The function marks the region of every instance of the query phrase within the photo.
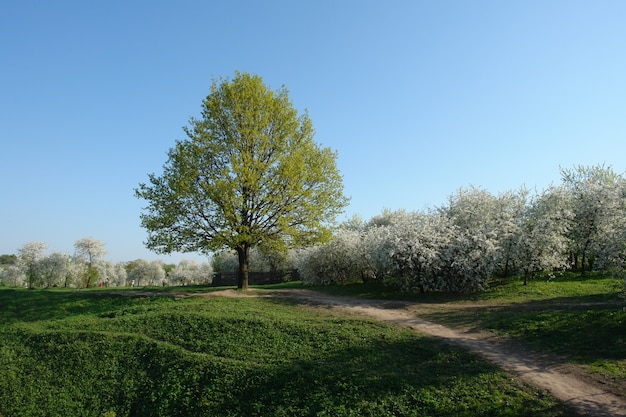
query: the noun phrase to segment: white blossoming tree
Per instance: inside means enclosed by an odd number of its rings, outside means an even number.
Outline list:
[[[22,268],[18,265],[10,265],[5,269],[0,269],[0,282],[2,285],[13,286],[23,286],[27,284],[27,279]]]
[[[581,275],[585,275],[588,268],[593,268],[593,263],[607,246],[615,243],[610,240],[611,235],[619,224],[619,218],[623,216],[623,196],[621,192],[621,185],[624,179],[610,168],[602,165],[590,166],[592,167],[577,166],[572,169],[561,169],[562,181],[565,188],[568,192],[568,199],[573,215],[572,223],[569,234],[575,266],[580,267]]]
[[[568,265],[568,246],[569,242],[567,236],[568,228],[573,215],[567,204],[567,194],[562,187],[551,187],[539,194],[534,196],[519,220],[520,230],[517,241],[514,246],[519,272],[523,275],[524,285],[541,274],[565,269]]]
[[[159,260],[152,261],[148,261],[141,259],[137,259],[131,263],[130,270],[127,275],[127,281],[134,281],[134,286],[152,286],[161,285],[165,279],[166,275],[163,262]]]
[[[73,258],[75,262],[81,261],[85,263],[86,269],[82,279],[82,285],[89,287],[96,283],[100,277],[98,270],[103,262],[106,252],[104,243],[91,237],[86,237],[75,242],[75,253]]]
[[[39,263],[43,257],[44,253],[47,248],[46,244],[42,242],[28,242],[18,250],[18,265],[26,277],[28,288],[34,288],[41,275],[39,269]]]
[[[62,286],[68,273],[69,255],[59,252],[53,252],[53,253],[39,261],[39,268],[43,285],[49,288],[57,286]]]
[[[325,285],[338,283],[342,284],[361,281],[371,275],[362,240],[361,232],[350,230],[339,230],[332,240],[323,246],[312,247],[300,252],[298,256],[299,261],[298,268],[301,277],[304,283],[310,285]]]
[[[448,205],[439,209],[440,213],[448,219],[453,229],[449,231],[451,237],[447,246],[441,251],[439,273],[440,288],[456,292],[481,290],[487,287],[490,279],[503,255],[500,238],[505,238],[506,234],[500,232],[503,225],[510,226],[510,214],[504,209],[508,199],[494,196],[487,191],[472,186],[468,188],[461,188],[454,194],[450,196]]]
[[[206,263],[199,264],[192,260],[186,260],[182,259],[179,263],[170,273],[169,276],[170,282],[175,285],[188,285],[209,284],[212,282],[213,270],[210,264]]]

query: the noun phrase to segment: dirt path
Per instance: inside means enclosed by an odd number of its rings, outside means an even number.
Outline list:
[[[451,343],[465,347],[477,353],[506,370],[517,375],[526,382],[536,387],[547,391],[557,398],[571,405],[583,415],[598,417],[626,417],[626,400],[607,392],[596,385],[585,382],[579,376],[569,373],[565,366],[552,358],[531,353],[519,347],[503,341],[489,334],[470,331],[459,331],[418,318],[410,310],[412,305],[405,302],[365,300],[328,295],[308,290],[281,290],[267,295],[271,296],[295,298],[306,304],[360,316],[370,317],[380,321],[404,325],[423,333],[443,339]]]

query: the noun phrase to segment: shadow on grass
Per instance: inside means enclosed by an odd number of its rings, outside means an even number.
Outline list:
[[[235,413],[242,415],[256,415],[255,410],[262,408],[265,415],[286,415],[383,416],[390,415],[417,416],[434,415],[443,417],[462,416],[553,416],[570,415],[563,406],[548,398],[539,398],[534,390],[511,382],[510,378],[491,365],[470,354],[424,338],[421,342],[412,341],[389,343],[379,342],[351,348],[317,361],[297,362],[264,370],[244,381],[246,401]]]
[[[539,300],[544,300],[561,297],[574,297],[583,302],[602,301],[612,301],[622,290],[623,280],[598,274],[589,274],[584,277],[574,273],[567,273],[551,281],[541,280],[532,281],[524,286],[521,277],[494,278],[489,288],[482,292],[460,293],[436,292],[419,293],[415,292],[401,292],[385,285],[381,282],[354,283],[354,284],[326,286],[315,286],[307,288],[333,295],[343,295],[367,299],[398,300],[423,303],[443,303],[467,301],[500,300],[512,302]]]
[[[623,301],[616,297],[608,298],[591,295],[587,297],[564,297],[541,301],[523,302],[500,306],[474,306],[420,314],[422,318],[453,327],[469,329],[475,331],[487,329],[528,344],[539,350],[559,354],[577,362],[586,363],[605,360],[626,360],[626,312],[622,309]]]
[[[96,315],[119,309],[123,307],[128,307],[130,292],[117,290],[112,292],[99,290],[36,289],[32,290],[22,289],[0,289],[0,323],[9,324],[16,321],[29,322],[43,320],[61,319],[69,316],[82,315]]]
[[[130,291],[4,290],[0,291],[0,319],[4,326],[0,333],[0,416],[81,415],[100,416],[114,411],[119,416],[203,416],[207,415],[290,416],[379,416],[392,415],[415,416],[539,416],[551,417],[573,415],[548,397],[538,396],[536,390],[519,384],[490,364],[464,351],[416,334],[361,320],[307,317],[304,309],[278,307],[285,300],[197,299],[176,302],[173,297],[129,297]],[[60,326],[10,326],[13,321],[32,322],[65,319]],[[281,310],[263,317],[259,309]],[[211,349],[214,341],[221,349]],[[83,320],[87,316],[100,319]]]
[[[354,297],[363,299],[388,300],[428,303],[434,303],[451,302],[476,298],[478,294],[433,292],[424,293],[412,292],[402,292],[390,287],[386,286],[381,282],[369,282],[365,283],[357,283],[341,285],[315,286],[303,287],[303,288],[312,290],[331,295],[346,296]]]
[[[359,345],[345,346],[311,358],[266,364],[251,360],[218,358],[208,353],[189,352],[179,346],[136,335],[117,335],[105,333],[32,331],[28,334],[16,333],[12,344],[25,348],[15,354],[16,361],[6,359],[0,373],[0,401],[0,414],[30,416],[53,413],[60,410],[76,415],[99,415],[112,410],[120,417],[139,415],[168,416],[240,415],[255,416],[356,416],[508,416],[558,417],[574,415],[565,407],[527,387],[521,385],[476,356],[427,338],[408,337],[391,340],[384,339],[365,340]],[[22,367],[16,373],[16,363]]]

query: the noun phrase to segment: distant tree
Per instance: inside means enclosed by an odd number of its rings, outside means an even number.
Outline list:
[[[366,224],[361,215],[355,214],[349,218],[342,222],[339,226],[340,230],[341,229],[356,231],[361,231],[365,229]]]
[[[26,281],[26,277],[22,268],[17,264],[15,265],[11,265],[6,268],[0,269],[0,285],[15,286],[23,286]]]
[[[405,209],[394,211],[386,208],[378,215],[373,217],[366,223],[365,227],[368,228],[393,225],[402,220],[407,214]]]
[[[6,255],[0,255],[0,285],[14,285],[15,280],[14,271],[8,272],[11,267],[15,268],[20,269],[16,267],[17,261],[17,256],[5,254]]]
[[[170,274],[172,270],[174,270],[177,265],[175,264],[169,263],[171,264],[164,264],[163,266],[164,272],[165,270],[166,275],[169,275]]]
[[[471,186],[467,188],[462,188],[450,196],[448,205],[438,208],[440,212],[448,217],[453,224],[458,227],[459,231],[457,235],[464,244],[460,246],[454,245],[458,249],[464,246],[468,249],[472,246],[475,250],[479,247],[486,250],[481,259],[480,269],[485,272],[489,270],[498,271],[507,276],[514,269],[512,253],[512,247],[519,234],[519,227],[518,220],[525,209],[529,192],[523,187],[514,192],[508,191],[495,196],[485,190]]]
[[[84,286],[87,273],[88,266],[86,262],[82,259],[71,256],[68,263],[67,272],[64,283],[63,282],[63,287],[77,287]]]
[[[198,274],[196,276],[196,280],[193,284],[204,285],[210,285],[213,281],[213,270],[211,264],[207,262],[202,262],[199,266]]]
[[[127,282],[131,283],[134,281],[135,286],[139,286],[141,281],[142,282],[145,280],[149,273],[148,268],[148,261],[141,259],[138,259],[131,261],[126,264],[127,276]]]
[[[464,230],[455,225],[450,225],[447,229],[449,239],[446,245],[441,248],[437,261],[435,270],[436,272],[434,289],[452,292],[468,292],[484,290],[488,287],[496,265],[497,251],[496,240],[481,233],[475,233],[470,229]]]
[[[364,257],[368,264],[372,279],[378,281],[383,281],[391,276],[394,270],[389,251],[384,249],[389,247],[390,239],[393,239],[393,229],[388,225],[382,226],[374,225],[371,221],[367,223],[362,240],[363,249],[365,253]]]
[[[211,265],[204,263],[200,265],[197,262],[183,259],[179,263],[170,273],[169,277],[172,283],[176,285],[187,285],[210,284],[212,280],[213,271]]]
[[[150,272],[148,281],[148,285],[151,286],[162,285],[166,278],[166,274],[163,261],[159,260],[156,260],[149,263],[149,272]]]
[[[39,278],[40,275],[38,270],[39,262],[43,257],[44,253],[47,248],[46,244],[42,242],[28,242],[18,250],[18,262],[27,278],[28,288],[34,288],[35,283]]]
[[[380,280],[404,290],[418,289],[424,291],[435,289],[435,265],[441,249],[447,240],[445,219],[441,216],[421,213],[410,213],[403,210],[395,211],[386,210],[363,225],[341,227],[332,240],[327,244],[301,251],[298,256],[298,271],[305,285],[374,280]]]
[[[196,261],[181,260],[177,266],[168,274],[170,282],[174,285],[190,285],[193,280],[195,276],[196,271],[198,268]]]
[[[0,255],[0,265],[15,265],[17,262],[17,256],[14,254],[2,254],[4,255]]]
[[[239,265],[238,257],[236,253],[232,250],[224,250],[218,251],[214,253],[211,259],[211,265],[213,269],[217,273],[230,273],[237,272]],[[255,266],[249,264],[249,268],[252,268],[253,271]]]
[[[289,254],[282,251],[264,251],[258,247],[250,249],[249,260],[249,272],[271,272],[284,271],[293,268],[293,264],[289,262]],[[237,272],[239,266],[237,252],[227,249],[213,254],[211,261],[211,265],[214,272],[219,273],[228,273]]]
[[[115,264],[114,269],[114,273],[115,279],[112,283],[112,285],[119,286],[124,286],[126,282],[127,276],[127,274],[124,263],[120,262],[119,262]]]
[[[307,114],[299,116],[284,87],[274,92],[267,88],[260,77],[238,72],[233,80],[214,81],[210,93],[203,102],[201,119],[190,119],[190,127],[184,128],[189,139],[177,142],[171,151],[162,176],[149,175],[149,184],[140,184],[135,194],[149,203],[141,217],[142,225],[148,232],[147,247],[160,253],[199,251],[206,254],[229,247],[238,254],[238,288],[247,289],[251,248],[258,246],[276,250],[330,239],[330,224],[347,203],[343,190],[342,178],[336,166],[336,153],[315,143],[313,126]]]
[[[133,267],[129,272],[127,276],[127,280],[134,280],[136,286],[150,286],[161,285],[166,276],[162,261],[158,260],[149,262],[142,259],[133,261]]]
[[[75,242],[75,250],[74,259],[85,261],[87,268],[84,278],[85,287],[89,287],[99,279],[98,267],[100,263],[104,261],[104,257],[106,252],[104,243],[88,236]]]
[[[58,252],[53,252],[53,253],[39,261],[40,267],[40,271],[45,286],[49,288],[55,286],[61,286],[65,281],[68,271],[69,255]]]
[[[124,286],[126,282],[127,273],[126,272],[124,263],[119,263],[115,264],[109,261],[100,262],[96,267],[100,281],[105,287],[114,286]]]
[[[282,272],[294,269],[294,264],[290,254],[294,250],[290,249],[288,252],[282,251],[272,250],[269,248],[261,247],[256,249],[261,261],[264,266],[263,271],[275,273]]]

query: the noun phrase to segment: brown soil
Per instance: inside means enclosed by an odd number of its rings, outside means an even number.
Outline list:
[[[324,309],[337,314],[346,314],[371,318],[381,321],[407,327],[469,349],[539,389],[549,392],[557,398],[569,404],[582,415],[598,417],[609,416],[626,416],[626,385],[624,381],[604,381],[585,372],[583,367],[565,363],[559,357],[532,352],[526,348],[488,332],[466,328],[450,328],[418,318],[419,314],[431,312],[435,309],[450,308],[450,306],[425,305],[394,301],[365,300],[346,297],[333,296],[309,290],[284,290],[273,292],[239,292],[230,290],[210,293],[203,296],[254,296],[287,297],[316,308]],[[469,308],[477,306],[460,304],[453,308]],[[490,307],[482,303],[480,307]]]

